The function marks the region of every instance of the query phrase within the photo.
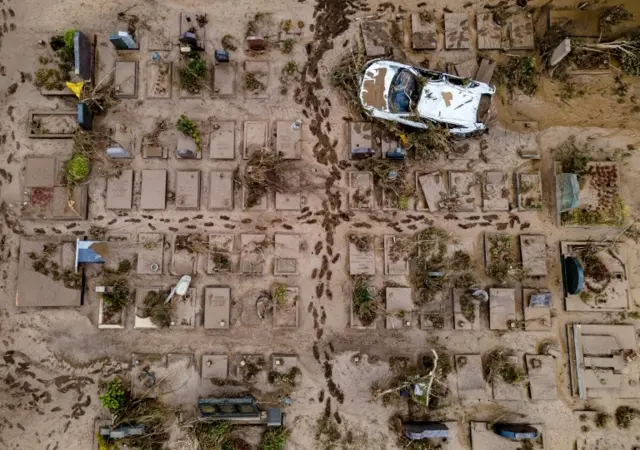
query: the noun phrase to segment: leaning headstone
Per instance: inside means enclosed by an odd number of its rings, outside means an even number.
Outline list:
[[[78,124],[82,129],[87,130],[92,130],[92,115],[87,105],[80,101],[77,105],[77,120]]]
[[[106,152],[107,156],[111,159],[122,159],[131,158],[131,154],[128,151],[121,147],[117,146],[113,146],[106,149]]]
[[[251,36],[247,37],[247,44],[250,50],[255,51],[264,51],[266,47],[265,40],[263,37],[259,36]]]
[[[566,56],[568,56],[571,51],[571,42],[570,38],[567,38],[561,42],[554,50],[549,60],[549,66],[553,67],[560,63]]]
[[[125,31],[119,31],[119,33],[109,36],[110,43],[111,42],[117,50],[135,50],[140,49],[138,45],[131,35]]]
[[[223,50],[215,50],[215,58],[216,62],[221,63],[225,63],[229,62],[229,54],[227,51]]]
[[[79,31],[76,31],[74,35],[74,44],[75,74],[80,76],[84,81],[92,81],[93,67],[92,65],[93,61],[93,54],[92,45],[86,35]]]

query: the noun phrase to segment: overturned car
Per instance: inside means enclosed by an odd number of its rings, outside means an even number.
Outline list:
[[[364,110],[372,117],[395,122],[417,128],[427,128],[429,123],[446,127],[455,137],[470,137],[485,130],[489,119],[492,99],[496,89],[493,86],[473,80],[386,60],[373,60],[366,65],[360,86],[359,99]]]

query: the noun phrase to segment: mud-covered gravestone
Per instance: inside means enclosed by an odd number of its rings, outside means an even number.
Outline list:
[[[300,172],[293,171],[288,174],[289,180],[289,184],[294,192],[275,192],[275,208],[279,211],[300,211],[302,204],[302,198],[300,190],[300,182],[301,176]]]
[[[27,156],[25,160],[25,165],[24,188],[52,188],[57,184],[58,178],[61,168],[58,160],[54,157]]]
[[[519,440],[507,439],[497,434],[494,430],[495,424],[483,422],[471,422],[471,434],[472,450],[541,450],[545,449],[544,440],[545,433],[541,424],[526,425],[537,430],[538,437],[534,439]],[[510,424],[505,426],[512,428],[522,426]],[[518,431],[522,428],[514,428]]]
[[[419,188],[418,197],[418,202],[416,202],[416,209],[419,211],[425,211],[436,212],[440,210],[440,202],[444,199],[448,197],[448,191],[445,182],[445,174],[442,172],[438,172],[426,173],[416,172],[416,183]]]
[[[268,121],[244,121],[243,146],[243,159],[249,159],[253,153],[267,148],[268,140],[267,141]]]
[[[114,96],[117,98],[137,98],[138,94],[138,61],[116,61],[115,68]]]
[[[503,27],[495,23],[493,19],[493,13],[479,13],[476,15],[477,19],[477,44],[479,50],[498,50],[502,48],[502,31]]]
[[[361,29],[366,55],[370,58],[387,55],[392,44],[392,43],[390,22],[379,20],[369,20],[361,23]]]
[[[298,262],[298,257],[300,254],[300,239],[298,234],[275,233],[274,250],[275,257],[274,268],[274,275],[282,276],[291,275],[296,275],[299,273]]]
[[[224,209],[231,210],[234,206],[234,187],[233,170],[214,170],[209,173],[208,194],[208,210],[215,210]]]
[[[132,207],[133,181],[133,170],[129,169],[125,169],[118,175],[107,179],[107,186],[106,209],[115,209],[130,210]]]
[[[294,122],[293,120],[289,121],[277,121],[276,130],[276,151],[282,155],[283,159],[301,159],[301,137],[302,131],[300,126],[293,126]]]
[[[348,172],[349,178],[349,205],[351,210],[369,210],[374,209],[375,205],[373,187],[374,189],[373,172]]]
[[[465,13],[445,13],[444,16],[445,40],[445,47],[447,50],[466,49],[470,48],[469,16]]]
[[[140,208],[144,210],[164,210],[166,207],[166,197],[167,175],[166,170],[162,169],[158,170],[143,170],[142,173]]]
[[[172,61],[148,61],[146,64],[146,99],[170,99],[172,94]]]
[[[412,38],[412,46],[414,50],[433,50],[437,48],[437,22],[434,17],[423,13],[412,13],[411,16]]]
[[[554,368],[555,361],[554,357],[550,355],[525,355],[529,384],[530,394],[532,401],[549,400],[555,400],[558,398],[556,381],[555,366]]]
[[[174,275],[195,275],[197,271],[197,258],[198,254],[191,244],[192,235],[182,233],[173,235],[170,273]]]
[[[179,295],[174,295],[170,302],[172,306],[171,321],[170,327],[173,329],[192,329],[196,327],[196,320],[197,314],[201,308],[198,301],[196,288],[193,287],[188,289],[187,293],[183,296]]]
[[[175,200],[177,209],[199,209],[200,205],[200,170],[190,170],[188,171],[177,171],[176,176],[176,187]]]
[[[507,401],[524,401],[526,397],[525,387],[526,383],[521,382],[524,380],[516,380],[512,382],[508,382],[504,380],[503,376],[500,375],[495,377],[494,381],[491,383],[492,395],[494,400]],[[524,375],[523,359],[522,355],[510,355],[505,357],[506,363],[517,370]]]
[[[204,293],[204,329],[229,329],[230,323],[230,303],[231,305],[230,291],[230,287],[206,287]]]
[[[491,288],[489,291],[489,319],[490,329],[495,330],[509,330],[515,322],[516,318],[515,289],[503,288]]]
[[[534,48],[535,46],[534,30],[533,21],[529,14],[525,13],[519,13],[508,18],[508,26],[510,27],[511,49],[518,50],[529,50]]]
[[[161,275],[163,272],[164,238],[164,234],[160,233],[138,233],[138,240],[137,273],[141,275]]]
[[[485,174],[483,185],[483,211],[509,211],[510,190],[508,183],[509,177],[506,172],[490,171]]]
[[[241,240],[240,269],[242,273],[256,275],[264,275],[266,268],[266,258],[265,251],[268,246],[268,242],[265,234],[241,234]]]
[[[276,298],[274,302],[274,327],[279,328],[297,328],[299,319],[300,297],[300,289],[297,287],[286,286],[286,291],[282,294],[280,294],[282,298]],[[276,291],[277,293],[278,287],[277,286]]]
[[[351,235],[349,243],[349,275],[375,275],[375,245],[373,236],[363,235]]]
[[[228,355],[212,354],[202,354],[201,377],[203,379],[223,380],[228,378]]]
[[[361,149],[372,149],[373,145],[372,130],[372,125],[368,122],[349,122],[348,132],[349,140],[349,158],[351,158],[356,150]]]
[[[541,277],[547,275],[546,252],[546,239],[544,235],[520,235],[520,251],[522,259],[522,267],[528,277]]]
[[[454,328],[457,330],[476,330],[480,329],[479,309],[480,305],[479,300],[473,296],[467,291],[460,289],[454,289],[452,293]]]
[[[409,328],[414,324],[415,320],[413,313],[414,308],[411,293],[411,288],[407,287],[388,287],[385,289],[386,299],[386,329],[396,329]]]
[[[461,399],[485,399],[488,397],[487,392],[487,386],[483,377],[482,356],[478,354],[456,354],[454,360],[457,374],[458,396]]]
[[[269,79],[270,63],[267,61],[256,61],[252,60],[244,62],[244,85],[245,99],[267,99],[269,96],[268,90],[269,84]]]
[[[540,173],[538,171],[533,173],[518,173],[517,177],[517,187],[518,209],[541,209],[543,205],[542,202],[542,189]]]
[[[210,234],[208,238],[209,240],[209,252],[207,264],[207,273],[212,274],[218,272],[232,272],[232,256],[234,240],[234,234],[222,234]]]
[[[163,293],[168,295],[168,291],[164,292],[162,288],[158,286],[159,287],[143,287],[137,288],[135,292],[134,319],[134,328],[139,329],[154,329],[159,328],[152,320],[150,316],[146,313],[147,308],[144,301],[151,292],[164,297]]]
[[[210,159],[231,160],[235,158],[235,121],[221,121],[212,123],[212,131],[210,135],[209,155]]]
[[[409,238],[397,235],[384,235],[384,259],[385,275],[405,275],[408,269],[408,262],[409,256],[406,247],[407,242]]]
[[[458,198],[459,202],[458,210],[471,212],[476,210],[476,191],[475,187],[477,183],[475,173],[464,171],[463,172],[451,171],[449,174],[449,194]]]
[[[551,329],[551,292],[541,291],[534,289],[523,289],[523,311],[526,331],[545,331]]]

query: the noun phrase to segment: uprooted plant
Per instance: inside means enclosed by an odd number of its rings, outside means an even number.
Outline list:
[[[205,60],[201,59],[199,51],[193,51],[188,54],[182,66],[178,70],[181,88],[190,94],[195,95],[200,93],[205,86],[207,75],[207,64]]]
[[[522,91],[525,95],[532,96],[537,92],[538,85],[539,73],[535,57],[531,56],[508,56],[498,67],[496,73],[498,84],[505,86],[511,96],[516,88]]]
[[[171,324],[172,306],[171,302],[165,302],[169,292],[165,291],[149,291],[143,300],[142,312],[136,312],[137,315],[142,318],[149,318],[154,325],[162,328],[167,327]]]
[[[273,370],[268,373],[267,378],[268,382],[273,385],[280,384],[292,386],[296,386],[296,379],[301,373],[300,368],[293,366],[289,371],[285,372],[280,372]]]
[[[553,150],[554,155],[561,163],[563,173],[569,173],[577,175],[579,181],[587,174],[588,164],[594,159],[589,154],[589,147],[585,148],[585,145],[578,145],[576,142],[575,136],[571,136]]]
[[[382,191],[386,204],[385,206],[393,207],[401,209],[408,209],[410,196],[414,193],[407,180],[407,167],[405,161],[397,161],[391,162],[390,160],[373,158],[369,158],[355,165],[360,170],[373,172],[374,182],[378,188]]]
[[[356,52],[350,53],[344,56],[340,61],[333,69],[331,73],[331,82],[332,86],[338,89],[352,110],[357,112],[364,117],[359,97],[360,87],[360,81],[363,75],[366,61],[366,56],[363,48],[359,48]]]
[[[517,262],[513,246],[513,237],[508,235],[498,234],[487,236],[487,246],[489,250],[487,265],[487,275],[494,279],[501,285],[510,285],[517,281],[520,281],[527,277],[528,271],[523,268],[521,264]]]
[[[362,326],[369,326],[375,321],[378,311],[378,306],[376,300],[376,294],[375,290],[370,284],[369,279],[364,276],[359,276],[354,279],[354,283],[352,295],[352,304],[353,312],[360,322]]]
[[[188,118],[186,115],[182,114],[176,123],[176,129],[182,133],[186,136],[190,137],[194,140],[196,147],[197,152],[201,152],[202,146],[201,139],[198,126],[195,122]]]
[[[509,384],[514,384],[522,382],[524,378],[524,373],[521,367],[511,361],[514,354],[512,351],[501,348],[497,348],[484,355],[482,363],[483,365],[483,373],[485,381],[492,385],[496,384],[500,379]]]

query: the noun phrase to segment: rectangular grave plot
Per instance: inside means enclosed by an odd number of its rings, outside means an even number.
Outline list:
[[[367,122],[349,122],[349,126],[348,130],[349,134],[349,157],[350,159],[354,150],[361,149],[373,149],[373,132],[371,123]]]
[[[247,383],[254,383],[264,379],[266,374],[265,372],[267,368],[267,362],[264,356],[260,354],[241,354],[237,356],[236,377]]]
[[[229,98],[235,96],[236,80],[237,66],[235,62],[228,62],[230,63],[218,64],[215,65],[213,71],[213,82],[212,97],[217,98]]]
[[[517,183],[517,189],[518,207],[521,209],[533,210],[541,209],[543,205],[542,200],[542,190],[540,172],[535,173],[522,173],[518,174]]]
[[[373,174],[372,172],[349,172],[349,205],[352,210],[369,210],[374,209],[375,205]]]
[[[196,327],[196,314],[200,308],[197,299],[196,288],[188,288],[188,290],[185,296],[174,295],[171,301],[172,306],[171,323],[170,327],[176,329],[192,329]]]
[[[107,186],[106,209],[117,209],[130,210],[132,207],[133,181],[133,170],[125,169],[117,176],[108,178],[107,182]]]
[[[196,142],[193,138],[182,133],[179,133],[177,138],[176,151],[175,155],[177,159],[183,159],[187,160],[194,159],[202,159],[202,148],[198,149]],[[178,152],[188,152],[192,155],[186,156],[181,156]],[[195,157],[192,156],[195,155]]]
[[[483,238],[484,242],[484,254],[485,270],[488,275],[502,283],[508,280],[510,271],[515,267],[519,267],[517,263],[516,246],[516,241],[514,237],[503,233],[485,233]]]
[[[171,267],[170,272],[174,275],[195,275],[197,267],[197,253],[193,252],[189,243],[190,234],[176,234],[173,238],[172,248]]]
[[[228,378],[228,365],[229,367],[228,355],[205,354],[202,356],[201,373],[201,379],[224,380]]]
[[[242,196],[243,206],[245,210],[256,211],[265,211],[268,209],[269,201],[269,193],[260,196],[256,193],[248,189],[245,184],[243,184],[242,191]]]
[[[29,113],[29,117],[27,123],[27,134],[29,138],[72,138],[75,134],[77,126],[77,111],[34,111]]]
[[[411,16],[412,38],[412,46],[414,50],[435,50],[437,47],[437,21],[420,13],[412,13]]]
[[[233,171],[229,170],[214,170],[209,173],[208,196],[208,209],[213,210],[219,210],[223,209],[230,210],[234,208],[234,188]]]
[[[376,313],[371,314],[363,307],[359,312],[354,303],[354,299],[357,280],[352,285],[350,292],[349,304],[350,308],[350,327],[356,329],[369,329],[367,330],[376,329]],[[370,286],[371,291],[375,289],[373,286]],[[366,282],[369,284],[370,280]]]
[[[172,62],[166,61],[157,61],[159,62],[148,61],[146,65],[146,99],[170,99],[172,94]]]
[[[243,158],[248,160],[254,152],[267,149],[268,139],[267,135],[268,129],[268,121],[249,121],[244,122],[243,145]]]
[[[486,173],[483,182],[483,210],[488,211],[508,211],[511,194],[508,183],[509,175],[503,172],[492,171]]]
[[[546,252],[546,239],[544,235],[520,235],[520,251],[522,259],[522,267],[528,277],[541,277],[547,275]]]
[[[222,159],[231,160],[235,158],[235,121],[222,121],[212,123],[212,131],[210,135],[209,155],[210,159]]]
[[[478,300],[474,299],[468,292],[458,289],[454,289],[452,292],[453,310],[454,316],[454,329],[459,330],[476,330],[480,329],[479,310],[480,306]]]
[[[502,48],[502,27],[496,24],[493,19],[493,13],[479,13],[477,16],[477,28],[478,50],[498,50]]]
[[[375,275],[375,261],[374,238],[371,236],[351,236],[349,244],[349,271],[350,275]],[[364,244],[366,240],[369,244]]]
[[[269,245],[265,234],[243,234],[241,237],[240,271],[246,274],[261,275],[265,274],[266,264],[265,248]]]
[[[299,293],[299,288],[295,287],[287,287],[287,291],[284,299],[282,303],[274,302],[274,327],[279,328],[298,328],[299,312],[299,302],[300,298]]]
[[[134,321],[134,328],[139,329],[151,329],[160,328],[152,320],[150,316],[148,316],[147,309],[145,305],[145,301],[148,295],[152,293],[162,298],[166,298],[170,292],[158,286],[156,287],[138,287],[135,291],[136,293],[134,309],[135,314]]]
[[[456,199],[458,210],[463,211],[475,211],[476,207],[476,191],[475,186],[477,182],[475,174],[472,172],[453,172],[449,172],[449,194],[451,197]]]
[[[138,94],[138,61],[116,61],[115,68],[114,96],[117,98],[137,98]]]
[[[175,200],[177,209],[199,209],[200,205],[200,170],[193,170],[191,171],[177,171],[176,178],[176,198]]]
[[[487,387],[483,377],[482,359],[480,354],[458,354],[454,357],[458,381],[458,397],[461,399],[487,399]]]
[[[154,145],[148,144],[143,141],[142,146],[142,150],[143,158],[148,159],[168,159],[168,150],[160,145]]]
[[[204,293],[204,329],[229,329],[231,297],[229,287],[206,287]]]
[[[137,269],[137,273],[143,275],[161,275],[163,272],[164,238],[164,234],[160,233],[140,233],[138,236],[138,248]]]
[[[148,51],[171,51],[171,40],[167,38],[162,29],[157,31],[147,33],[148,39]]]
[[[301,208],[302,200],[302,196],[300,192],[293,192],[285,193],[275,192],[275,209],[281,211],[299,211]],[[295,190],[300,188],[300,178],[301,176],[299,172],[291,172],[289,176],[289,186]]]
[[[269,75],[270,65],[268,61],[245,61],[244,66],[244,81],[243,85],[246,99],[266,99],[269,97],[268,93]]]
[[[390,26],[386,21],[378,20],[371,20],[361,22],[361,29],[362,37],[367,57],[372,58],[390,53],[390,46],[392,45],[390,35]]]
[[[218,272],[228,272],[232,271],[232,256],[234,239],[234,235],[230,234],[211,234],[209,237],[209,248],[210,252],[207,264],[207,272],[211,274]]]
[[[120,312],[115,312],[107,308],[102,295],[100,295],[99,311],[98,318],[98,329],[123,329],[125,326],[126,308],[122,308]]]
[[[58,175],[61,170],[59,161],[54,157],[26,156],[25,165],[24,188],[53,188],[57,183],[58,179]]]
[[[408,269],[408,260],[409,256],[407,252],[409,238],[395,235],[384,235],[384,253],[385,275],[405,275]]]
[[[530,396],[533,401],[546,400],[555,400],[558,398],[554,362],[554,357],[550,355],[525,355],[527,369],[529,381]]]
[[[516,321],[515,300],[515,289],[490,288],[489,293],[489,311],[490,329],[495,330],[508,330],[512,328]]]
[[[274,275],[284,276],[289,275],[296,275],[299,273],[298,264],[298,257],[300,253],[300,242],[299,235],[295,234],[276,233],[274,240],[274,251],[275,255],[274,268]]]
[[[526,50],[533,49],[535,46],[533,20],[526,14],[521,13],[511,16],[508,20],[510,29],[511,43],[511,49]]]
[[[465,13],[444,13],[445,43],[445,48],[449,50],[462,49],[470,49],[469,16]]]
[[[143,170],[142,173],[140,208],[144,210],[164,210],[166,207],[166,198],[167,176],[166,170]]]
[[[213,71],[211,66],[205,59],[204,61],[206,65],[205,73],[203,83],[201,86],[191,86],[191,90],[184,88],[180,80],[180,73],[181,69],[185,68],[188,60],[179,61],[175,66],[175,72],[174,76],[178,83],[178,95],[180,99],[203,99],[206,93],[212,84],[212,73]]]
[[[407,287],[388,287],[385,289],[386,299],[386,329],[397,329],[408,328],[412,326],[414,322],[413,311],[414,307],[411,295],[411,288]]]
[[[277,121],[276,130],[276,151],[283,156],[284,159],[301,159],[301,137],[302,131],[300,127],[296,129],[292,128],[293,120],[288,121]]]
[[[523,307],[525,327],[525,331],[545,331],[551,329],[551,301],[549,305],[545,305],[540,302],[532,302],[532,295],[544,295],[546,292],[541,292],[536,289],[523,289]]]
[[[514,401],[523,401],[525,398],[525,383],[519,382],[507,383],[501,376],[497,376],[492,385],[492,395],[495,400]],[[517,368],[523,375],[525,372],[521,356],[513,355],[507,357],[508,361],[512,366]]]
[[[437,172],[427,173],[416,171],[415,175],[416,179],[416,211],[426,211],[435,212],[439,211],[439,203],[448,197],[448,191],[444,172]]]

